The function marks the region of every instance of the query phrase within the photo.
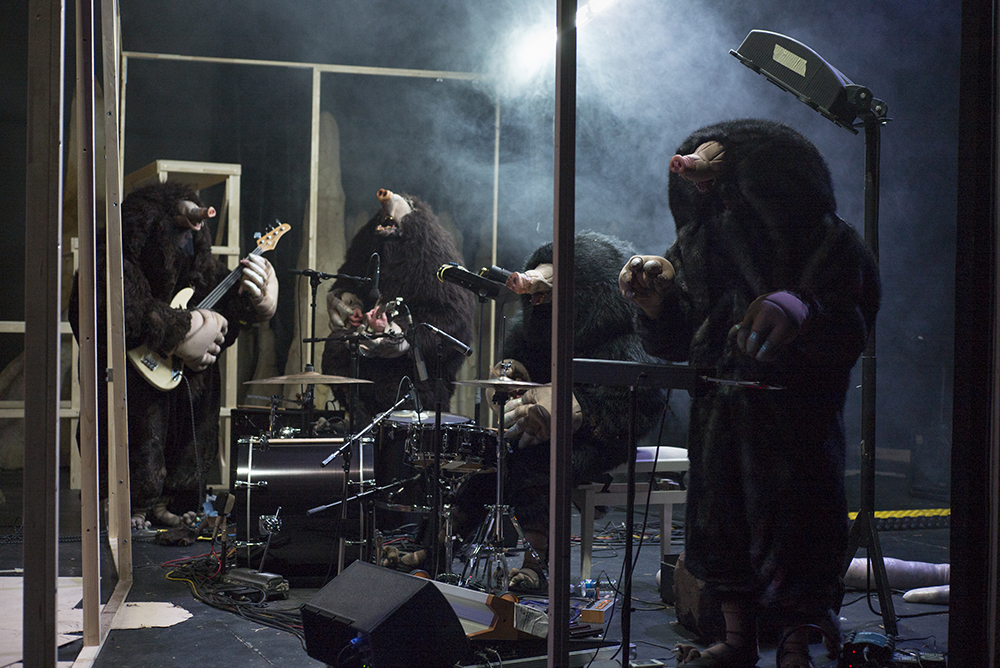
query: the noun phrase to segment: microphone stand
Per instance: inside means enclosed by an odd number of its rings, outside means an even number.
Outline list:
[[[439,533],[440,517],[442,510],[442,502],[440,480],[440,463],[442,440],[441,422],[442,410],[443,380],[442,374],[444,341],[439,341],[436,347],[436,367],[434,395],[435,399],[435,417],[433,441],[433,451],[432,482],[431,486],[432,498],[430,518],[428,531],[431,542],[431,566],[429,571],[433,580],[439,575],[440,542],[437,538]],[[446,571],[450,571],[450,564],[447,564]]]
[[[482,368],[483,358],[483,337],[485,313],[485,306],[487,302],[487,298],[482,290],[478,294],[478,299],[480,307],[477,347],[476,376],[479,380],[485,379]],[[480,427],[484,426],[483,421],[482,388],[477,386],[475,389],[475,423]]]

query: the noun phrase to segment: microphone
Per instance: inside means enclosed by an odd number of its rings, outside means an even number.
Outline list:
[[[412,315],[408,306],[401,302],[401,306],[405,309],[407,324],[407,333],[412,332],[412,347],[416,372],[418,381],[421,382],[428,380],[428,376],[425,362],[421,353],[419,342],[416,332],[413,328],[414,323]],[[421,411],[419,397],[415,386],[412,380],[410,380],[412,394],[417,406],[417,410],[418,415]]]
[[[380,267],[380,257],[376,251],[370,256],[366,273],[366,278],[370,286],[369,290],[364,301],[366,311],[374,307],[381,295],[379,289]]]
[[[471,356],[472,352],[471,348],[454,337],[429,323],[422,322],[417,325],[422,326],[427,328],[436,333],[450,343],[467,357]]]
[[[509,271],[495,265],[490,266],[492,267],[486,268],[484,267],[480,269],[479,275],[489,280],[504,284],[506,284],[507,279],[515,272]]]
[[[496,299],[505,286],[501,283],[485,278],[470,271],[457,263],[449,263],[441,266],[437,272],[438,279],[443,282],[451,282],[474,292],[482,297]]]

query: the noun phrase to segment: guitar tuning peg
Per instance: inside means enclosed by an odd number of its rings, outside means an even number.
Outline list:
[[[255,232],[253,236],[254,239],[260,239],[262,235],[261,234],[259,231],[257,232]]]

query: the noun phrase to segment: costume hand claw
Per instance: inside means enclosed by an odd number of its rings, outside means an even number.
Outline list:
[[[743,352],[762,362],[773,361],[787,345],[796,338],[803,323],[809,314],[809,307],[793,293],[781,291],[760,296],[749,306],[742,322],[732,328],[730,336],[735,336],[737,346]]]
[[[330,292],[327,297],[327,304],[331,327],[334,330],[350,329],[355,331],[365,323],[365,315],[362,309],[362,302],[358,296],[349,292],[336,293]]]
[[[258,255],[251,255],[241,260],[243,271],[241,279],[240,293],[248,294],[261,321],[270,319],[276,311],[278,290],[278,281],[272,266],[267,260]]]
[[[631,257],[619,273],[619,289],[624,297],[633,301],[651,318],[657,318],[662,306],[663,294],[670,285],[675,273],[672,264],[663,257],[647,255],[636,255]]]
[[[196,371],[201,371],[214,363],[221,352],[221,347],[224,342],[228,327],[228,321],[222,315],[207,309],[198,309],[191,312],[191,323],[187,335],[173,352],[182,358],[185,364],[190,368]]]
[[[511,440],[516,440],[519,448],[522,448],[549,440],[551,433],[551,415],[552,389],[550,385],[528,389],[519,397],[508,402],[505,406],[504,421],[505,437]],[[582,410],[574,394],[572,398],[573,422],[574,433],[582,424]]]

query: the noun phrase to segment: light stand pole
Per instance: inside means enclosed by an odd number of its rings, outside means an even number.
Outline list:
[[[786,36],[767,31],[753,30],[738,49],[730,52],[745,65],[845,129],[858,134],[853,122],[860,118],[865,130],[865,162],[864,237],[878,262],[878,238],[880,127],[886,122],[887,105],[882,101],[875,99],[868,88],[854,84],[807,46]],[[865,349],[862,355],[862,372],[860,508],[850,530],[843,572],[847,570],[858,548],[864,547],[872,567],[885,630],[888,635],[895,636],[897,632],[896,619],[874,517],[874,497],[876,417],[876,338],[874,322],[869,329]]]

